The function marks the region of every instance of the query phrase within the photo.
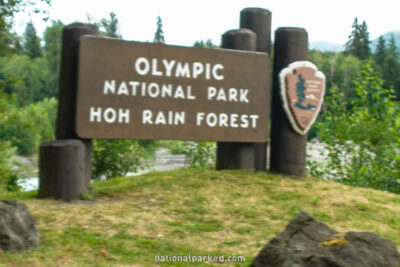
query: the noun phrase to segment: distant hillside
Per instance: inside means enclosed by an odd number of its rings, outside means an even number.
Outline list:
[[[400,30],[395,30],[397,31],[391,31],[384,34],[383,35],[383,36],[385,40],[386,45],[387,45],[391,36],[392,33],[394,37],[396,42],[396,46],[398,47],[398,51],[397,51],[400,56]],[[379,37],[373,40],[372,41],[370,47],[371,47],[371,51],[375,51],[376,47],[377,46]]]
[[[338,43],[332,43],[325,41],[318,41],[316,42],[311,42],[310,45],[310,49],[312,50],[314,50],[312,49],[321,51],[326,52],[326,51],[339,52],[344,50],[344,45],[342,45]]]

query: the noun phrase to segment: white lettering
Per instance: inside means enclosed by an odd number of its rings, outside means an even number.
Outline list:
[[[135,69],[138,74],[142,75],[142,76],[147,74],[148,73],[150,69],[150,65],[149,61],[145,58],[143,57],[141,57],[137,59],[135,63]]]
[[[226,113],[222,113],[220,114],[219,115],[219,127],[229,127],[228,122],[228,115]]]
[[[174,118],[174,125],[185,124],[185,112],[176,112]]]
[[[230,123],[232,128],[237,128],[238,126],[237,122],[238,114],[231,114],[230,119]]]
[[[238,94],[236,89],[234,88],[230,88],[229,91],[229,101],[237,102],[238,101],[237,97],[237,93]]]
[[[218,92],[218,94],[216,100],[219,101],[227,101],[226,94],[225,96],[225,92],[222,87]]]
[[[252,128],[256,128],[258,117],[259,119],[259,115],[252,114],[251,116],[250,114]]]
[[[225,76],[217,74],[218,70],[222,70],[224,69],[223,65],[219,64],[217,64],[213,66],[212,70],[212,74],[214,78],[214,79],[219,80],[223,80]]]
[[[152,121],[152,115],[153,115],[151,110],[143,110],[142,115],[142,124],[153,124]]]
[[[164,124],[164,125],[166,124],[166,120],[164,115],[163,112],[160,111],[157,115],[156,117],[155,124]]]
[[[202,121],[204,118],[205,113],[201,112],[199,112],[198,114],[197,112],[196,121],[196,125],[199,126],[200,126]]]
[[[193,100],[197,98],[193,95],[192,94],[192,90],[191,86],[187,86],[187,99]]]
[[[174,94],[174,98],[179,98],[184,99],[185,97],[182,86],[178,85],[176,89]]]
[[[90,110],[90,122],[101,122],[101,116],[102,110],[101,108],[97,108],[91,107]]]
[[[158,63],[157,59],[153,58],[155,59],[152,59],[152,75],[155,76],[161,76],[164,74],[161,71],[157,70]]]
[[[136,96],[137,92],[137,87],[140,83],[136,81],[131,81],[130,80],[129,85],[131,85],[132,91],[132,95]]]
[[[146,84],[147,83],[143,82],[141,88],[141,94],[142,96],[146,96]]]
[[[214,127],[218,125],[218,127],[245,128],[249,128],[249,117],[251,120],[251,127],[256,129],[257,125],[257,120],[259,119],[259,115],[253,114],[250,115],[246,114],[238,114],[234,113],[230,114],[224,113],[210,113],[198,112],[196,115],[196,125],[201,127],[204,120],[206,125],[210,127]]]
[[[207,99],[210,100],[214,97],[216,96],[217,90],[215,87],[210,87],[212,86],[208,87],[208,92],[207,96],[208,95]]]
[[[117,115],[116,111],[112,108],[108,108],[104,110],[103,117],[105,122],[110,123],[114,123],[116,119]]]
[[[208,80],[210,80],[210,64],[208,63],[207,62],[206,67],[205,78]]]
[[[129,123],[130,121],[130,113],[129,109],[124,109],[126,110],[120,109],[118,111],[118,122],[121,123]]]
[[[241,122],[240,127],[243,128],[248,128],[249,125],[248,120],[248,115],[244,114],[243,114],[240,119],[241,119]]]
[[[171,75],[172,69],[176,61],[174,60],[168,61],[164,59],[163,58],[163,62],[166,72],[166,76],[170,77]]]
[[[206,117],[206,121],[208,125],[208,126],[213,127],[215,127],[216,126],[218,121],[217,116],[215,113],[209,113]]]
[[[113,95],[115,92],[115,80],[110,80],[112,81],[105,80],[103,90],[103,94],[108,94],[109,90]]]
[[[249,102],[249,101],[247,97],[248,91],[250,90],[246,89],[240,89],[240,102],[250,103]]]
[[[159,87],[157,83],[151,83],[150,85],[149,83],[148,90],[149,96],[153,98],[158,97],[160,93],[160,91]]]
[[[178,62],[176,68],[175,76],[178,77],[183,77],[190,78],[190,70],[189,65],[188,63],[184,63]]]
[[[128,89],[126,83],[127,82],[122,81],[124,82],[121,82],[120,86],[119,86],[117,94],[120,95],[124,94],[125,95],[129,95]]]
[[[169,85],[163,84],[162,87],[161,92],[161,96],[164,97],[169,96],[167,97],[172,97],[172,84],[167,84]]]
[[[204,69],[203,64],[200,62],[194,62],[193,64],[193,68],[192,75],[195,80],[202,72],[203,74]]]

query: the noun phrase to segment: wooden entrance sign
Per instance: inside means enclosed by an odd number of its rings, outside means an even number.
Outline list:
[[[143,43],[91,36],[86,36],[81,39],[80,45],[76,123],[77,134],[82,138],[164,139],[224,141],[237,142],[266,142],[269,119],[265,110],[268,105],[268,90],[269,56],[264,53],[248,52],[220,49],[213,49],[171,46],[160,44]]]

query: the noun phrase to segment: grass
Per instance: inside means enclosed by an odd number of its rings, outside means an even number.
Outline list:
[[[186,266],[188,263],[155,263],[155,256],[178,255],[207,256],[245,256],[247,262],[235,263],[199,263],[195,266],[247,266],[260,250],[273,236],[282,231],[295,213],[302,209],[341,233],[351,230],[360,231],[371,231],[391,240],[400,248],[400,196],[386,192],[346,186],[337,183],[310,178],[298,179],[263,173],[251,173],[243,171],[216,171],[208,169],[182,169],[175,171],[150,173],[129,178],[117,178],[102,182],[94,183],[82,200],[69,203],[48,199],[35,199],[36,192],[7,194],[5,198],[15,198],[26,204],[35,218],[42,245],[37,249],[14,253],[0,251],[0,266]]]

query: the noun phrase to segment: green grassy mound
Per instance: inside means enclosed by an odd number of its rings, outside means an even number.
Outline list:
[[[281,231],[298,210],[303,209],[319,220],[324,222],[337,231],[371,231],[393,241],[400,248],[400,196],[375,190],[345,186],[337,183],[310,178],[297,179],[262,173],[252,173],[241,171],[217,171],[206,169],[183,169],[175,171],[150,173],[129,178],[118,178],[93,184],[91,189],[85,196],[85,200],[68,203],[47,199],[43,200],[35,198],[37,192],[10,194],[5,197],[18,199],[26,204],[35,218],[42,245],[38,249],[15,253],[0,252],[0,266],[160,266],[155,260],[156,256],[223,256],[244,256],[247,261],[238,263],[229,262],[197,263],[196,266],[247,266],[260,250],[273,236]],[[188,266],[186,262],[163,262],[161,266]]]

